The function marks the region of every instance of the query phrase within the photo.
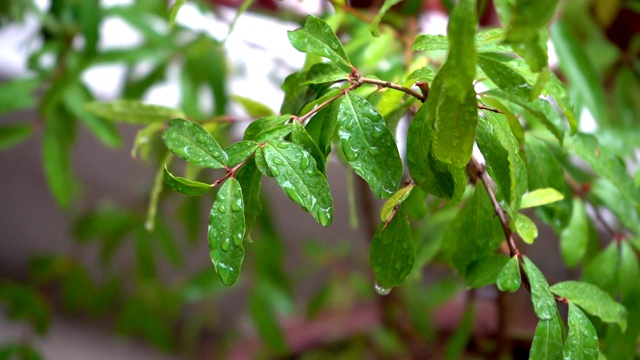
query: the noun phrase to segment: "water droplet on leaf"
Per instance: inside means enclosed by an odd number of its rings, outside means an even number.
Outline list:
[[[218,211],[223,214],[227,212],[227,209],[223,206],[222,205],[218,207]]]
[[[375,291],[380,295],[384,296],[389,294],[391,290],[390,288],[386,288],[382,286],[376,282],[374,286]]]
[[[230,243],[229,239],[226,239],[222,241],[220,246],[223,251],[229,251],[230,249]]]

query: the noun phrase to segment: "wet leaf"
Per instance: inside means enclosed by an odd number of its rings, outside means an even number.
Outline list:
[[[504,267],[510,259],[506,256],[497,254],[490,254],[474,261],[467,267],[465,277],[465,285],[474,288],[480,288],[497,283],[498,275],[499,275]]]
[[[568,318],[569,330],[563,351],[565,359],[588,360],[593,360],[598,359],[598,352],[599,344],[597,334],[595,328],[587,317],[574,303],[569,302],[569,313]]]
[[[507,36],[507,42],[516,43],[526,43],[536,36],[537,31],[541,28],[546,26],[555,13],[558,0],[516,0],[514,5],[511,10],[510,26]]]
[[[518,233],[527,244],[532,244],[538,236],[538,229],[536,225],[530,218],[523,214],[517,213],[515,217],[515,227]]]
[[[414,265],[415,259],[415,251],[406,210],[401,206],[390,223],[383,229],[386,223],[381,223],[378,227],[371,244],[370,251],[370,261],[375,277],[377,285],[385,289],[390,289],[402,283],[410,273]]]
[[[132,100],[118,100],[111,102],[95,102],[89,103],[84,106],[84,110],[92,114],[106,119],[111,121],[122,122],[141,125],[146,125],[157,122],[164,122],[170,119],[184,117],[184,113],[180,110],[158,105],[151,105]]]
[[[200,166],[213,169],[220,168],[224,168],[227,161],[227,156],[215,139],[200,125],[196,123],[182,119],[174,119],[168,122],[167,127],[162,136],[166,145],[174,154],[178,155],[185,160]]]
[[[275,116],[269,116],[254,120],[255,121],[251,122],[245,131],[244,135],[243,140],[248,140],[255,141],[256,137],[260,134],[268,130],[284,125],[291,117],[290,115],[282,115],[278,116],[274,115]]]
[[[293,126],[291,139],[293,143],[299,145],[313,157],[316,162],[317,167],[320,172],[324,174],[325,172],[325,167],[326,157],[324,153],[320,150],[318,146],[306,130],[298,121],[293,121]]]
[[[212,186],[208,184],[196,181],[194,181],[181,177],[177,177],[172,174],[168,171],[167,167],[165,165],[164,170],[164,181],[174,190],[183,194],[191,196],[201,196],[205,194],[211,190]]]
[[[264,131],[259,134],[254,138],[255,142],[262,143],[271,140],[278,140],[284,138],[292,132],[293,128],[292,124],[289,123],[284,125],[278,126]]]
[[[244,140],[233,144],[228,147],[224,150],[228,157],[227,164],[230,167],[237,165],[241,163],[247,159],[255,153],[259,146],[255,141],[250,141]]]
[[[212,261],[220,278],[225,285],[231,285],[237,280],[244,257],[243,242],[246,228],[245,227],[244,206],[242,190],[238,181],[234,178],[228,178],[218,192],[210,213],[208,234],[210,255]]]
[[[326,158],[331,151],[331,142],[334,136],[338,121],[339,101],[335,101],[315,114],[308,122],[305,127],[305,129],[320,149]]]
[[[311,66],[311,68],[307,71],[306,76],[306,81],[302,83],[302,85],[313,84],[332,83],[338,81],[344,81],[348,80],[349,76],[348,72],[337,66],[330,63],[318,63]]]
[[[499,290],[502,291],[515,292],[520,288],[521,282],[521,277],[518,256],[513,256],[505,265],[500,272],[497,278],[497,282],[496,283]]]
[[[262,205],[260,199],[260,191],[262,174],[257,167],[254,159],[245,164],[235,176],[242,189],[243,197],[245,220],[246,227],[245,238],[247,238],[254,226],[257,217],[262,210]]]
[[[368,183],[376,197],[381,199],[388,198],[396,191],[402,175],[402,164],[395,141],[384,120],[370,103],[356,94],[349,93],[339,100],[338,132],[344,154],[352,169]]]
[[[449,41],[446,35],[439,35],[423,34],[417,36],[411,49],[413,51],[426,51],[441,50],[445,50],[449,49]]]
[[[507,65],[488,56],[478,55],[478,64],[487,76],[500,88],[504,91],[520,98],[526,101],[530,100],[532,88],[520,74]]]
[[[408,197],[411,193],[416,184],[409,184],[399,190],[395,193],[385,202],[380,211],[380,218],[382,222],[388,221],[392,214],[395,207],[403,203]]]
[[[578,128],[578,124],[573,103],[565,86],[552,71],[549,71],[549,78],[546,84],[545,88],[549,95],[553,97],[559,107],[563,112],[570,126],[571,134],[577,133]]]
[[[531,300],[535,311],[539,319],[544,320],[549,320],[556,316],[557,310],[554,298],[549,288],[549,286],[544,276],[536,266],[525,256],[523,258],[523,268],[529,279],[530,284]]]
[[[536,360],[554,360],[561,359],[563,354],[563,322],[557,314],[550,320],[539,320],[538,324],[536,328],[529,356],[529,359]]]
[[[317,170],[316,163],[311,155],[299,146],[282,140],[274,140],[266,143],[263,148],[265,161],[278,183],[289,197],[309,211],[312,215],[321,225],[326,226],[331,224],[333,215],[332,198],[326,177]]]
[[[289,31],[287,35],[292,46],[299,51],[318,55],[330,59],[347,68],[351,67],[350,62],[342,46],[342,44],[328,24],[323,20],[312,15],[308,15],[306,19],[304,27],[293,31]]]
[[[589,222],[584,203],[580,198],[575,198],[573,201],[573,208],[571,218],[568,225],[560,234],[560,245],[561,253],[565,261],[566,265],[570,268],[576,267],[587,251],[589,236]]]
[[[553,188],[543,188],[534,190],[522,196],[521,209],[535,207],[552,203],[559,201],[564,199],[564,195],[555,189]]]

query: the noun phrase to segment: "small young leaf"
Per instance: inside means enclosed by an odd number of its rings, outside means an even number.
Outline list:
[[[12,124],[8,125],[4,125],[0,126],[0,151],[3,151],[7,149],[17,145],[27,140],[33,133],[34,128],[33,125],[27,124]]]
[[[430,84],[432,83],[436,75],[434,71],[429,68],[425,66],[412,72],[408,77],[408,80],[419,81],[426,82]]]
[[[111,102],[95,102],[89,103],[84,106],[84,110],[94,115],[102,117],[108,120],[113,121],[142,125],[146,125],[157,122],[164,122],[170,119],[184,117],[184,113],[180,110],[158,105],[151,105],[131,100],[118,100]]]
[[[474,288],[481,288],[496,283],[500,273],[510,259],[506,256],[497,254],[490,254],[474,261],[467,267],[465,277],[465,285]]]
[[[585,254],[587,250],[589,235],[589,221],[583,201],[579,198],[575,198],[573,201],[573,209],[570,221],[568,225],[560,234],[560,245],[561,253],[568,267],[572,268],[578,265],[578,264]]]
[[[565,281],[554,285],[550,288],[552,292],[561,297],[567,298],[570,302],[579,306],[585,311],[590,314],[598,317],[603,321],[607,323],[617,323],[622,331],[625,331],[627,324],[627,311],[624,306],[616,302],[606,293],[594,285],[585,282],[569,281]]]
[[[185,160],[200,166],[213,169],[225,167],[227,160],[227,156],[215,139],[200,125],[196,123],[178,118],[170,121],[162,137],[166,145],[174,154],[178,155]]]
[[[392,214],[395,207],[403,203],[408,197],[411,193],[416,184],[410,184],[402,188],[395,193],[385,202],[380,211],[380,218],[382,222],[388,221]]]
[[[523,258],[523,267],[529,279],[531,290],[531,298],[534,309],[539,319],[544,320],[549,320],[556,316],[557,310],[554,298],[549,288],[549,286],[544,276],[536,266],[525,256]]]
[[[592,323],[587,317],[574,303],[570,302],[568,319],[569,329],[568,335],[564,347],[564,359],[590,360],[594,360],[598,359],[598,352],[599,344],[596,331]]]
[[[521,284],[521,277],[518,256],[513,256],[505,265],[498,275],[497,280],[497,286],[500,291],[514,292],[518,290]]]
[[[312,138],[302,125],[297,121],[293,121],[293,129],[291,139],[293,143],[299,145],[313,157],[316,162],[317,167],[320,172],[324,174],[325,172],[325,167],[326,157]]]
[[[415,252],[406,210],[401,206],[391,221],[385,229],[385,223],[381,223],[378,227],[371,244],[370,251],[370,262],[375,275],[376,283],[384,289],[390,289],[401,284],[409,274],[414,266],[415,258]]]
[[[170,173],[165,164],[164,171],[164,179],[167,184],[174,190],[183,194],[191,196],[201,196],[205,194],[211,190],[212,186],[208,184],[190,180],[182,177],[177,177]]]
[[[550,320],[540,320],[536,328],[530,352],[529,359],[534,360],[554,360],[561,359],[563,354],[563,326],[562,321],[557,314]]]
[[[515,217],[515,227],[518,233],[527,244],[532,244],[538,235],[538,229],[536,225],[530,218],[523,214],[517,213]]]
[[[338,120],[339,127],[338,132],[346,159],[357,174],[367,181],[376,197],[382,199],[389,197],[396,191],[402,175],[402,164],[396,144],[393,137],[384,120],[371,104],[363,98],[352,93],[348,93],[340,100]]]
[[[380,22],[388,10],[395,5],[401,2],[403,0],[385,0],[377,14],[374,18],[370,25],[369,29],[372,35],[379,38],[379,31],[378,26]]]
[[[241,163],[247,159],[255,153],[259,146],[257,142],[244,140],[233,144],[228,147],[224,150],[228,157],[227,164],[230,167],[237,165]]]
[[[208,234],[210,255],[211,259],[220,278],[225,285],[231,285],[237,280],[244,257],[243,241],[246,229],[245,224],[243,195],[239,182],[234,178],[227,179],[218,192],[210,213]]]
[[[559,201],[564,199],[564,195],[555,189],[553,188],[543,188],[534,190],[522,196],[521,209],[535,207],[552,203]]]
[[[306,81],[301,84],[304,85],[313,84],[332,83],[338,81],[345,81],[349,79],[348,73],[341,68],[330,63],[317,63],[312,66],[306,73]]]
[[[248,115],[254,118],[268,117],[274,115],[273,110],[267,106],[255,100],[238,95],[232,95],[231,98],[240,104]]]
[[[327,180],[325,176],[317,170],[315,161],[311,155],[299,146],[282,140],[274,140],[266,143],[263,148],[264,158],[275,179],[289,197],[309,211],[312,215],[321,225],[326,226],[331,225],[333,214],[332,199]]]
[[[323,20],[312,15],[308,15],[304,27],[293,31],[288,31],[288,38],[293,47],[302,52],[318,55],[329,59],[343,65],[347,68],[351,68],[350,62],[343,48],[342,44],[329,25]]]
[[[160,131],[164,125],[161,123],[153,123],[141,129],[137,132],[131,152],[131,156],[134,160],[138,158],[138,153],[140,153],[140,158],[147,161],[149,153],[151,149],[151,142],[154,138],[155,133]]]
[[[254,141],[259,134],[271,129],[284,125],[291,117],[290,115],[282,115],[278,116],[274,115],[275,116],[269,116],[254,120],[255,121],[251,122],[245,131],[244,135],[243,140],[249,140]]]

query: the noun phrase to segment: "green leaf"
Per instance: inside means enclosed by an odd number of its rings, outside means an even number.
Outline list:
[[[42,82],[36,78],[18,78],[4,82],[0,86],[0,114],[1,114],[32,108],[36,105],[36,98],[33,93]]]
[[[215,139],[200,125],[193,122],[178,118],[170,121],[162,137],[166,145],[174,154],[178,155],[185,160],[200,166],[213,169],[225,167],[227,160],[227,156]]]
[[[470,301],[466,306],[463,316],[454,333],[451,337],[446,347],[444,359],[449,360],[453,360],[463,358],[464,351],[472,336],[475,322],[475,308]]]
[[[478,127],[477,144],[485,159],[487,169],[492,178],[498,186],[497,196],[503,199],[515,209],[520,208],[520,200],[527,188],[526,173],[526,167],[519,153],[519,144],[509,126],[508,121],[503,115],[485,111],[485,118],[479,118],[478,123]]]
[[[64,113],[57,109],[55,109],[46,120],[44,126],[42,148],[42,156],[45,173],[48,185],[51,193],[60,207],[67,208],[70,204],[74,192],[76,181],[72,171],[71,160],[71,148],[73,143],[75,132],[75,123],[66,117]]]
[[[361,97],[352,93],[348,93],[339,101],[338,124],[339,124],[338,133],[345,156],[354,171],[368,183],[377,198],[382,199],[389,197],[396,191],[402,175],[402,164],[395,141],[384,120],[371,104]]]
[[[34,130],[34,126],[30,124],[10,124],[0,126],[0,151],[3,151],[19,144],[25,141],[33,134]]]
[[[544,320],[551,320],[557,313],[557,309],[554,298],[549,288],[549,286],[544,276],[536,266],[525,256],[523,258],[523,268],[529,279],[532,304],[539,319]]]
[[[476,47],[478,52],[512,52],[511,47],[502,43],[506,36],[505,30],[500,28],[490,29],[491,30],[479,31],[474,38]],[[411,50],[416,51],[445,50],[449,49],[449,42],[446,36],[440,35],[418,35],[415,40]]]
[[[327,86],[327,84],[309,85],[301,85],[306,79],[306,75],[302,72],[295,72],[286,77],[281,87],[285,94],[279,113],[286,114],[300,115],[310,102],[317,98],[320,89],[317,88]]]
[[[316,162],[317,167],[320,172],[324,174],[325,172],[325,167],[326,157],[324,153],[320,150],[318,146],[305,129],[298,121],[294,121],[293,126],[291,138],[292,142],[300,146],[312,156]]]
[[[569,281],[565,281],[554,285],[550,288],[552,292],[561,297],[567,298],[570,302],[581,307],[585,311],[590,314],[598,317],[603,321],[607,323],[617,323],[622,331],[624,332],[627,326],[627,312],[624,306],[616,302],[606,293],[594,285],[585,282]]]
[[[531,98],[532,88],[520,74],[507,65],[488,56],[478,55],[478,64],[484,72],[499,88],[508,93],[527,101]]]
[[[183,194],[191,196],[201,196],[205,194],[211,190],[212,186],[208,184],[190,180],[182,177],[177,177],[170,173],[165,164],[164,171],[164,181],[174,190]]]
[[[171,7],[169,13],[169,26],[171,29],[174,28],[177,15],[180,9],[184,4],[185,0],[176,0],[174,4]]]
[[[580,43],[570,31],[568,26],[563,19],[554,23],[551,28],[551,37],[560,62],[560,66],[563,72],[567,77],[568,81],[572,88],[576,90],[578,103],[582,104],[587,107],[597,122],[602,124],[606,119],[607,115],[605,97],[598,74],[589,57]]]
[[[562,321],[557,314],[550,320],[539,320],[534,336],[529,355],[529,359],[536,360],[554,360],[561,359],[563,355],[563,326]]]
[[[255,153],[259,146],[255,141],[250,141],[244,140],[233,144],[228,147],[223,151],[228,155],[227,165],[230,167],[237,165],[241,163],[250,157]]]
[[[392,214],[395,207],[403,203],[408,197],[411,193],[416,184],[409,184],[399,190],[395,193],[385,202],[380,211],[380,218],[382,222],[388,221]]]
[[[180,110],[158,105],[151,105],[132,100],[118,100],[111,102],[92,102],[85,105],[84,110],[91,114],[113,121],[142,125],[146,125],[157,122],[164,122],[173,118],[185,117],[184,113]]]
[[[302,52],[318,55],[329,59],[348,68],[352,68],[350,62],[343,48],[342,44],[329,25],[323,20],[312,15],[308,15],[306,19],[304,27],[293,31],[288,31],[288,37],[290,42],[295,49]]]
[[[337,66],[330,63],[318,63],[311,66],[311,68],[307,71],[306,76],[306,81],[301,84],[303,85],[314,84],[331,83],[339,81],[345,81],[349,79],[349,74],[341,68]]]
[[[0,284],[0,304],[3,304],[3,314],[6,314],[8,318],[16,320],[21,319],[28,320],[39,334],[44,334],[47,330],[51,316],[50,313],[49,302],[37,291],[33,288],[21,284],[2,281]]]
[[[160,131],[164,126],[162,123],[153,123],[141,129],[137,132],[131,152],[131,156],[133,159],[137,159],[139,151],[140,156],[143,160],[147,160],[149,153],[151,149],[151,143],[154,138],[155,133]]]
[[[446,35],[437,35],[423,34],[417,36],[412,46],[411,51],[426,51],[441,50],[445,50],[449,49],[449,41]]]
[[[164,180],[164,165],[162,164],[168,165],[172,161],[173,157],[171,153],[167,151],[156,172],[154,179],[153,185],[150,192],[150,198],[147,210],[147,214],[145,223],[145,227],[147,231],[151,231],[154,229],[157,210],[159,199],[163,188]]]
[[[289,352],[285,337],[281,328],[278,323],[276,316],[277,312],[274,311],[271,299],[263,292],[253,291],[249,299],[249,312],[254,323],[260,335],[268,347],[273,350],[276,354],[283,355]]]
[[[278,126],[264,131],[257,135],[254,140],[259,143],[263,143],[270,140],[278,140],[284,138],[292,132],[293,128],[292,124],[289,123],[284,125]]]
[[[564,195],[555,189],[550,187],[548,188],[536,189],[522,196],[521,209],[535,207],[552,203],[559,201],[564,199]]]
[[[617,297],[621,278],[620,269],[618,266],[618,243],[612,242],[601,252],[585,267],[582,278],[582,281],[593,284],[613,297]]]
[[[613,212],[621,223],[623,225],[635,234],[640,234],[640,215],[632,199],[627,196],[622,194],[611,182],[603,178],[598,178],[592,182],[590,194],[594,196]]]
[[[395,5],[401,2],[403,0],[385,0],[377,14],[372,21],[370,25],[369,29],[372,35],[379,38],[379,31],[378,27],[380,22],[388,10]]]
[[[425,66],[425,67],[420,68],[411,73],[408,77],[408,80],[419,81],[427,82],[427,83],[431,84],[436,75],[434,71],[429,68]]]
[[[538,229],[536,225],[530,218],[523,214],[517,213],[515,217],[515,227],[518,233],[527,244],[532,244],[538,236]]]
[[[241,186],[243,194],[244,211],[246,228],[245,238],[247,238],[254,226],[257,217],[262,210],[262,205],[260,199],[260,192],[262,173],[257,169],[255,159],[245,164],[236,175],[235,177]]]
[[[558,0],[516,0],[514,5],[511,10],[511,15],[509,31],[507,35],[507,42],[516,43],[524,43],[529,41],[536,36],[538,30],[547,25],[555,13]]]
[[[497,278],[497,282],[496,283],[499,290],[502,291],[515,292],[520,288],[521,282],[521,278],[519,262],[518,256],[513,256],[505,265],[500,272]]]
[[[269,116],[254,120],[255,121],[251,122],[245,131],[244,135],[243,140],[250,140],[255,141],[256,137],[260,134],[268,130],[284,125],[291,117],[291,115],[282,115],[278,116],[274,115],[275,116]]]
[[[243,241],[246,229],[245,224],[243,194],[239,182],[234,178],[228,178],[218,192],[210,213],[208,234],[210,255],[212,261],[220,278],[225,285],[231,285],[237,280],[244,257]]]
[[[331,225],[333,214],[332,199],[327,180],[325,176],[317,170],[315,161],[311,155],[299,146],[282,140],[274,140],[266,143],[263,148],[264,158],[269,168],[278,183],[289,197],[309,211],[312,215],[321,225],[326,226]]]
[[[266,117],[274,115],[272,109],[265,105],[255,100],[251,99],[238,95],[232,95],[231,98],[240,104],[248,115],[254,118]]]
[[[573,209],[571,218],[568,225],[560,234],[560,245],[561,253],[565,261],[566,265],[570,268],[577,266],[580,261],[584,256],[587,250],[589,235],[589,222],[584,203],[580,198],[575,198],[573,201]]]
[[[568,319],[569,329],[568,335],[564,347],[564,359],[591,360],[598,359],[598,352],[599,344],[597,334],[593,325],[587,317],[574,303],[570,302]]]
[[[481,183],[477,183],[473,194],[448,227],[444,235],[443,246],[444,253],[451,263],[463,276],[469,264],[475,260],[491,253],[505,240],[499,221],[495,218],[493,205],[485,188]]]
[[[548,71],[550,76],[546,84],[545,89],[556,102],[558,106],[563,112],[570,126],[571,134],[575,134],[578,129],[578,123],[574,108],[573,103],[565,86],[552,71]]]
[[[270,177],[274,177],[274,174],[269,170],[268,166],[264,157],[264,152],[262,147],[258,147],[257,151],[256,149],[254,160],[255,158],[255,163],[260,172],[266,176]]]
[[[326,158],[331,151],[331,144],[338,122],[338,113],[340,105],[338,101],[334,101],[329,105],[316,113],[308,122],[305,127],[306,130],[322,152]]]
[[[401,206],[393,218],[384,229],[385,224],[381,223],[373,237],[370,249],[370,261],[375,277],[377,285],[388,290],[401,284],[407,277],[410,273],[414,265],[415,259],[415,252],[409,223],[406,210]]]
[[[504,267],[510,259],[506,256],[498,254],[490,254],[486,256],[479,258],[474,261],[467,267],[465,277],[465,285],[474,288],[481,288],[496,283],[499,275]]]

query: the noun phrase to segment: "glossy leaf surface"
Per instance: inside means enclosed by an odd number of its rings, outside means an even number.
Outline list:
[[[174,190],[183,194],[191,196],[201,196],[205,194],[211,190],[212,186],[209,184],[204,183],[187,179],[182,177],[177,177],[172,174],[168,170],[165,165],[164,170],[164,181]]]
[[[348,72],[337,66],[330,63],[317,63],[312,66],[306,73],[306,80],[302,85],[311,84],[317,84],[340,81],[344,81],[348,80]]]
[[[218,192],[210,213],[208,233],[210,255],[219,277],[225,285],[231,285],[237,280],[244,257],[243,241],[245,234],[245,227],[244,206],[242,190],[238,181],[234,178],[228,178]]]
[[[263,148],[265,161],[278,183],[289,197],[309,211],[312,215],[321,225],[326,226],[330,225],[333,219],[332,199],[327,180],[324,175],[317,170],[315,161],[311,155],[299,146],[282,140],[274,140],[265,144]]]
[[[514,95],[526,101],[530,99],[532,88],[520,74],[505,64],[490,57],[480,55],[478,58],[478,64],[484,72],[494,83],[504,91]]]
[[[257,135],[254,140],[259,143],[262,143],[271,140],[278,140],[283,138],[287,136],[292,132],[293,128],[292,124],[290,123],[284,125],[278,126],[264,131]]]
[[[499,290],[502,291],[514,292],[518,290],[521,284],[521,278],[519,262],[518,257],[514,256],[508,261],[498,275],[496,284]]]
[[[227,156],[215,139],[199,124],[182,119],[174,119],[169,122],[165,131],[162,136],[166,145],[172,152],[185,160],[200,166],[213,169],[220,168],[224,168],[227,161]]]
[[[269,116],[257,119],[250,123],[246,130],[244,134],[243,140],[249,140],[254,141],[258,135],[268,130],[284,125],[291,117],[290,115],[281,115],[279,116],[275,115],[273,116]]]
[[[563,355],[563,326],[562,321],[557,314],[552,319],[548,320],[539,320],[538,324],[536,328],[530,352],[529,359],[534,360],[554,360],[561,359]]]
[[[118,100],[111,102],[93,102],[85,105],[84,109],[91,114],[113,121],[142,125],[146,125],[157,122],[164,122],[170,119],[184,117],[184,113],[180,110],[163,106],[146,104],[137,101],[129,100]]]
[[[497,281],[499,275],[504,267],[510,259],[506,256],[497,254],[490,254],[486,256],[479,258],[471,263],[467,268],[465,276],[465,285],[474,288],[481,288],[485,286],[495,284]]]
[[[402,283],[410,273],[414,265],[415,259],[415,252],[410,228],[406,210],[401,206],[391,221],[383,230],[385,224],[381,223],[373,237],[370,249],[370,261],[375,277],[377,285],[385,289],[390,289]]]
[[[316,166],[321,173],[325,173],[325,169],[326,155],[320,150],[318,146],[306,130],[298,121],[294,121],[292,125],[292,134],[291,139],[293,143],[299,145],[313,157],[316,162]]]
[[[402,188],[395,193],[385,202],[380,211],[380,218],[382,222],[386,222],[392,214],[395,207],[403,203],[408,197],[411,193],[415,186],[414,184],[410,184]]]
[[[305,128],[308,133],[323,153],[325,157],[328,156],[331,151],[331,142],[334,136],[337,127],[338,121],[339,101],[335,101],[321,110],[312,117],[306,125]]]
[[[228,147],[224,150],[228,157],[227,164],[230,167],[237,165],[241,163],[246,160],[254,154],[258,148],[258,143],[251,141],[244,140],[233,144]]]
[[[535,311],[539,319],[544,320],[549,320],[556,316],[557,310],[554,297],[549,288],[549,286],[544,276],[536,266],[525,256],[523,258],[523,268],[529,279],[530,284],[531,300]]]
[[[522,196],[522,200],[520,208],[528,208],[535,207],[552,203],[559,201],[564,199],[564,195],[555,189],[553,188],[543,188],[534,190]]]
[[[262,209],[262,205],[260,199],[260,193],[262,174],[256,166],[255,160],[251,160],[242,167],[236,175],[235,177],[242,189],[243,200],[246,230],[245,234],[245,238],[248,237],[255,224],[256,220]]]
[[[368,183],[376,197],[382,199],[387,198],[396,192],[402,173],[402,163],[393,137],[384,120],[371,104],[361,97],[352,93],[347,93],[340,101],[338,113],[338,134],[341,141],[345,157],[354,171]]]
[[[517,213],[515,217],[515,227],[518,233],[527,244],[532,244],[538,236],[538,229],[535,223],[530,218],[523,214]]]
[[[593,325],[587,317],[574,303],[570,302],[569,307],[568,321],[569,329],[563,352],[565,359],[588,360],[593,360],[598,359],[598,350],[599,344],[597,334]]]
[[[287,35],[292,46],[299,51],[318,55],[327,58],[344,66],[350,69],[350,62],[341,43],[329,25],[323,20],[312,15],[307,16],[304,27],[293,31],[289,31]]]

